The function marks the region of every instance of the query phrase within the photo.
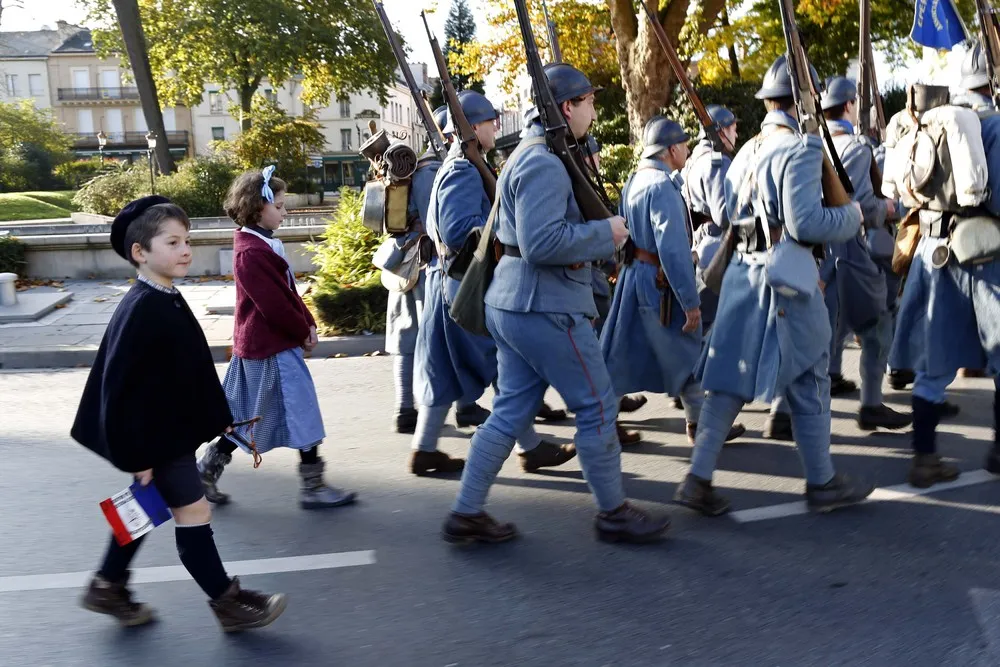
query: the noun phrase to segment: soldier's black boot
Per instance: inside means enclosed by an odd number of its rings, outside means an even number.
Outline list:
[[[913,370],[905,369],[891,369],[889,373],[889,382],[891,387],[895,390],[903,390],[915,381],[915,374]]]
[[[793,441],[791,418],[790,414],[781,412],[771,412],[767,419],[763,433],[763,436],[768,439],[784,441]]]
[[[857,391],[857,384],[850,380],[846,379],[840,374],[835,374],[831,373],[829,377],[831,381],[831,388],[830,390],[831,396],[839,396],[851,394]]]
[[[918,488],[928,488],[937,483],[951,481],[958,478],[959,472],[957,468],[943,462],[936,452],[936,429],[941,417],[938,406],[918,396],[912,396],[913,414],[913,442],[914,457],[908,479],[911,485]]]
[[[456,410],[456,423],[460,428],[478,426],[483,424],[489,417],[491,413],[488,409],[482,407],[475,403]]]
[[[543,401],[536,417],[546,422],[560,422],[569,419],[566,410],[560,409],[554,409]]]
[[[595,529],[598,540],[608,542],[645,543],[656,541],[662,538],[668,530],[671,522],[666,515],[655,516],[626,502],[615,510],[598,513],[595,518]]]
[[[648,401],[647,397],[642,394],[637,394],[635,395],[625,395],[620,399],[619,408],[619,412],[630,413],[635,412],[642,408]]]
[[[418,410],[412,408],[400,408],[394,415],[393,429],[396,433],[405,434],[413,434],[416,428],[418,416]]]
[[[857,480],[838,473],[825,485],[807,485],[806,492],[807,506],[812,511],[823,513],[827,513],[836,509],[860,503],[872,493],[875,487],[873,483],[862,480]]]
[[[557,467],[569,461],[575,457],[577,453],[574,444],[558,445],[544,440],[532,450],[518,454],[522,468],[526,472],[534,472],[541,468],[548,467]]]

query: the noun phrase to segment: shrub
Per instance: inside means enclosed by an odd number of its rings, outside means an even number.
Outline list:
[[[306,245],[314,254],[314,263],[320,267],[312,279],[313,283],[307,298],[318,318],[322,333],[329,335],[337,335],[384,331],[387,292],[380,282],[380,273],[370,261],[382,238],[361,224],[362,194],[345,187],[340,193],[340,202],[319,243]]]
[[[761,85],[755,81],[729,80],[716,85],[699,86],[697,90],[704,104],[718,104],[726,107],[736,115],[738,120],[738,136],[736,150],[760,131],[760,126],[766,114],[763,103],[753,97]],[[664,115],[681,123],[693,139],[701,130],[690,102],[679,87],[673,94],[673,108],[664,111]]]
[[[0,238],[0,273],[15,273],[22,277],[27,263],[26,260],[26,246],[19,240],[15,237],[3,234]]]
[[[166,196],[183,208],[192,217],[207,217],[223,215],[223,203],[226,191],[237,174],[237,168],[228,161],[216,158],[195,158],[179,163],[177,171],[169,176],[159,176],[155,183],[157,193]],[[73,200],[85,212],[114,216],[127,202],[149,194],[149,165],[144,159],[129,166],[125,166],[110,173],[94,178],[84,185]]]
[[[93,158],[89,159],[81,159],[65,162],[56,166],[53,171],[56,177],[60,179],[65,186],[74,189],[78,189],[84,184],[102,172],[102,166],[99,158]]]

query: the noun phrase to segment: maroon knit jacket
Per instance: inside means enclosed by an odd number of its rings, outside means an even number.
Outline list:
[[[315,326],[315,320],[296,290],[289,286],[288,275],[289,265],[265,241],[252,234],[238,231],[234,234],[234,253],[233,268],[237,294],[236,299],[233,353],[243,359],[265,359],[283,351],[301,346],[310,335],[310,327]]]

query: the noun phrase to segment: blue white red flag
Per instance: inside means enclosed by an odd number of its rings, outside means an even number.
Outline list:
[[[126,545],[160,525],[171,519],[171,514],[161,495],[153,484],[143,486],[138,482],[134,482],[131,486],[109,498],[101,501],[100,506],[112,530],[117,542],[122,546]]]
[[[913,25],[910,36],[913,41],[926,47],[942,50],[950,50],[957,44],[966,40],[968,36],[963,22],[952,0],[915,0],[915,13]]]

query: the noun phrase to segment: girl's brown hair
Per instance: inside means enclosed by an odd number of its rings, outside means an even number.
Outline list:
[[[261,213],[266,202],[261,193],[265,178],[260,170],[245,172],[236,178],[228,190],[224,206],[227,215],[240,227],[260,224]],[[269,186],[275,195],[287,191],[287,184],[281,179],[273,175],[269,181]]]

